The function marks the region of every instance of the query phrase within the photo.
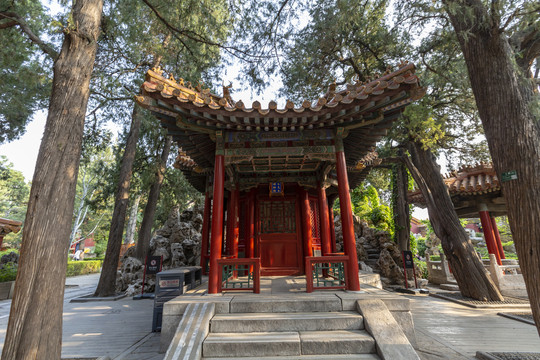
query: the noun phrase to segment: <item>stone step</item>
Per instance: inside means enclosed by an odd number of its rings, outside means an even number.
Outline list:
[[[356,312],[350,311],[343,311],[341,312],[307,312],[285,313],[234,313],[216,314],[211,322],[211,333],[234,333],[294,331],[317,331],[340,330],[364,330],[363,317]]]
[[[336,312],[342,310],[342,304],[340,298],[333,294],[317,294],[318,296],[295,294],[295,297],[273,296],[268,296],[262,299],[260,296],[249,296],[235,297],[230,303],[230,313],[266,313],[303,312]]]
[[[334,354],[330,355],[306,355],[284,356],[277,356],[263,357],[259,356],[249,357],[236,357],[235,360],[381,360],[381,358],[375,354],[349,354],[345,355]],[[203,357],[202,360],[229,360],[232,358],[220,357]]]
[[[301,354],[300,336],[298,332],[255,332],[251,333],[210,333],[205,340],[203,344],[203,357],[220,357],[233,358],[255,356],[284,356],[288,355],[292,356]]]
[[[366,249],[366,252],[369,254],[380,254],[380,250],[378,249],[372,248],[370,249]]]
[[[371,259],[378,260],[380,257],[380,253],[373,253],[369,254],[368,252],[368,260]]]
[[[373,259],[369,258],[364,261],[367,265],[372,266],[372,265],[376,265],[378,261],[378,259]]]
[[[336,331],[310,331],[300,332],[300,337],[302,352],[303,355],[347,354],[376,353],[375,340],[365,330],[338,330]]]
[[[350,330],[348,331],[323,331],[289,332],[239,333],[211,333],[206,339],[203,346],[203,357],[208,358],[216,357],[229,358],[268,356],[274,357],[283,356],[320,355],[346,355],[369,354],[375,353],[375,341],[367,332],[358,330]]]

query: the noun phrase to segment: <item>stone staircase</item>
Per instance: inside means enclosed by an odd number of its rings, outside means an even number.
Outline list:
[[[379,268],[378,261],[380,257],[380,249],[374,247],[368,243],[364,243],[363,246],[368,256],[368,257],[365,261],[366,265],[370,266],[373,270],[375,273],[379,272]]]
[[[375,339],[364,330],[363,317],[356,312],[299,312],[277,313],[255,313],[218,314],[211,320],[210,333],[203,343],[203,359],[212,360],[232,358],[241,359],[273,358],[278,357],[282,359],[336,359],[336,355],[342,355],[339,359],[380,359],[376,354]]]
[[[253,359],[268,360],[277,359],[320,360],[361,359],[365,360],[398,359],[413,359],[414,350],[401,329],[408,321],[395,320],[395,312],[391,313],[380,299],[374,308],[367,299],[362,312],[362,305],[353,297],[345,295],[341,298],[332,294],[318,294],[317,296],[301,295],[290,297],[272,296],[263,299],[259,296],[235,296],[226,305],[223,297],[218,300],[221,304],[212,305],[211,312],[204,315],[197,309],[192,317],[188,306],[185,311],[174,338],[169,347],[165,359],[241,360]],[[398,302],[388,299],[390,307],[408,307],[408,303]],[[384,316],[370,326],[365,316],[377,317]],[[184,354],[184,349],[192,347],[197,354]],[[403,353],[406,357],[395,357],[394,350]],[[206,324],[198,320],[208,318]],[[397,331],[397,337],[392,335],[392,331]],[[378,329],[381,325],[386,327]]]

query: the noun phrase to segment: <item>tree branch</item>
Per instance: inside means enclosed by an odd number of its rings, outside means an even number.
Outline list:
[[[189,39],[195,41],[203,43],[211,46],[215,46],[224,50],[236,57],[247,61],[246,59],[238,55],[240,54],[249,58],[259,58],[261,59],[269,57],[267,56],[257,56],[248,53],[240,49],[233,47],[225,46],[219,43],[210,40],[199,34],[192,31],[180,29],[170,24],[170,23],[149,0],[142,0],[150,9],[155,15],[175,36],[189,51],[189,47],[185,43],[179,36],[180,35],[184,36]]]
[[[17,23],[23,33],[25,33],[31,41],[35,44],[45,53],[51,57],[54,62],[58,58],[58,53],[54,49],[54,48],[40,39],[30,28],[26,23],[22,17],[15,13],[11,12],[0,12],[0,19],[7,19]]]
[[[12,27],[18,25],[18,22],[16,21],[8,21],[8,22],[1,24],[0,25],[0,29],[3,29]]]

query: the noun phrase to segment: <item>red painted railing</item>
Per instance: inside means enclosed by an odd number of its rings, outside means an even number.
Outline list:
[[[324,289],[347,289],[347,280],[348,270],[347,266],[349,260],[349,256],[324,256],[320,257],[306,257],[305,260],[306,284],[306,290],[308,294],[315,290]]]
[[[217,259],[218,269],[218,292],[228,291],[251,290],[255,293],[260,293],[260,258],[229,258],[227,259]],[[243,274],[247,272],[247,276],[238,276],[238,274]]]

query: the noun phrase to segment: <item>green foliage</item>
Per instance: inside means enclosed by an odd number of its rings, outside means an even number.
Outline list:
[[[11,249],[7,249],[3,251],[0,251],[0,258],[5,255],[8,255],[13,252],[17,254],[19,254],[19,250],[14,248],[9,248]]]
[[[72,276],[83,275],[87,274],[96,273],[100,271],[102,264],[102,260],[89,260],[87,261],[68,261],[67,268],[66,276]]]
[[[17,264],[11,262],[7,262],[9,263],[4,264],[2,268],[0,270],[0,282],[15,281],[17,273],[17,268],[18,268]]]
[[[19,171],[13,169],[13,164],[7,161],[6,156],[0,156],[0,217],[18,221],[24,221],[26,215],[27,205],[30,189],[30,184],[26,182],[23,174]],[[5,236],[4,243],[16,248],[20,243],[22,236],[22,230],[15,234],[11,233]]]
[[[425,220],[421,220],[421,222],[425,225],[426,225],[427,230],[426,231],[426,239],[429,238],[432,233],[434,233],[434,230],[432,225],[430,221],[431,220],[426,219]]]
[[[421,278],[426,279],[428,278],[428,272],[427,265],[426,261],[415,259],[414,263],[415,263],[417,273]]]
[[[34,111],[47,107],[51,86],[51,59],[41,54],[37,46],[32,43],[20,30],[18,26],[12,26],[0,30],[0,80],[0,143],[14,140],[21,136],[25,131],[26,126]],[[47,25],[50,21],[41,2],[34,0],[28,0],[14,1],[0,0],[0,11],[11,12],[15,13],[24,19],[31,30],[39,36],[47,32]],[[10,22],[6,19],[3,24]]]
[[[378,229],[386,231],[392,234],[393,232],[393,226],[391,210],[387,205],[381,203],[378,193],[374,186],[362,184],[356,188],[351,192],[351,201],[353,208],[353,212],[358,216],[365,220],[372,226]]]
[[[425,252],[427,248],[426,243],[426,238],[422,237],[418,237],[420,238],[416,238],[416,242],[417,252],[419,256],[424,257],[425,257]]]
[[[335,81],[339,84],[350,82],[355,78],[364,82],[379,73],[383,73],[389,65],[396,64],[408,50],[409,44],[406,33],[399,33],[396,28],[392,28],[386,23],[389,1],[383,0],[356,1],[352,0],[341,0],[326,2],[305,1],[300,8],[309,15],[309,20],[304,27],[297,31],[291,31],[293,40],[286,45],[286,55],[280,67],[284,85],[282,93],[295,100],[302,100],[308,98],[316,98],[321,95],[320,91]]]
[[[414,256],[418,254],[418,249],[417,238],[411,234],[410,235],[410,241],[409,239],[410,246],[410,250]]]
[[[501,241],[505,242],[512,241],[513,238],[507,216],[501,216],[503,217],[499,217],[496,219],[497,225],[501,239]]]
[[[97,258],[100,258],[104,256],[107,246],[107,239],[105,238],[101,239],[98,239],[98,241],[96,241],[96,244],[94,249],[94,253],[95,253]]]

